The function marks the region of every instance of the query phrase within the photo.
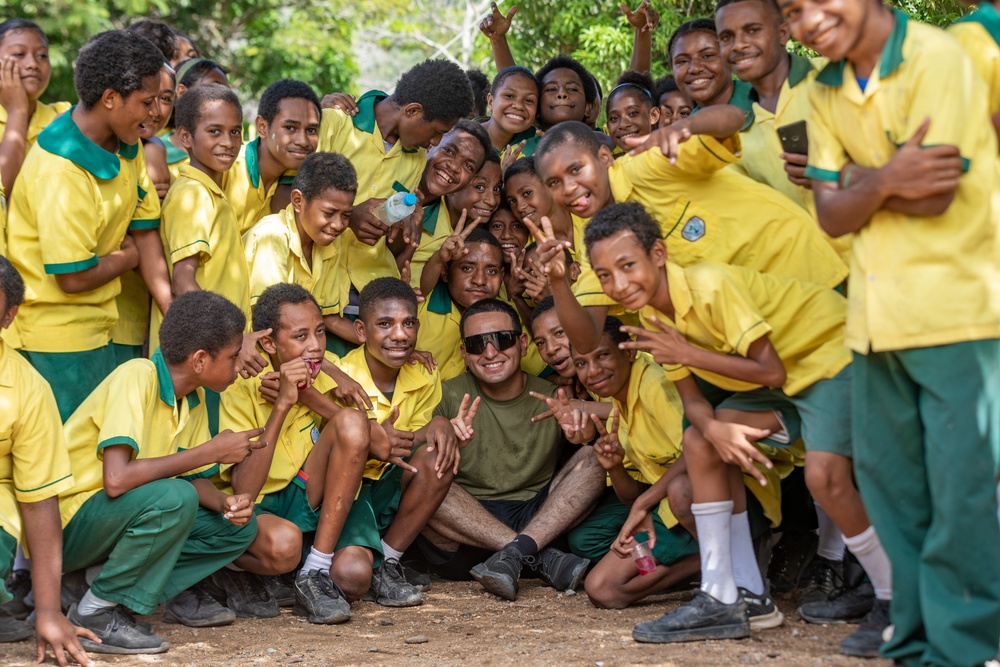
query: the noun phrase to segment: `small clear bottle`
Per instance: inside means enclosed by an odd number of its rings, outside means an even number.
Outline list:
[[[387,225],[392,225],[407,217],[414,211],[417,199],[415,194],[399,192],[388,199],[381,205],[372,210],[372,215]]]

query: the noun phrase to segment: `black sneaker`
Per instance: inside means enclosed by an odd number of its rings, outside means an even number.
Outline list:
[[[86,581],[86,571],[82,569],[71,572],[65,573],[61,577],[60,600],[60,604],[63,611],[67,612],[69,608],[78,603],[83,596],[88,591],[89,587]]]
[[[663,615],[658,619],[641,623],[634,628],[632,635],[635,641],[649,643],[667,643],[723,639],[736,639],[750,637],[751,631],[746,605],[741,597],[734,604],[724,604],[703,591],[698,590],[691,602]]]
[[[0,606],[0,615],[11,617],[22,621],[26,619],[33,609],[32,605],[25,600],[31,591],[31,574],[29,570],[20,569],[13,572],[7,579],[5,583],[6,590],[12,595],[13,599]],[[9,641],[19,641],[17,640],[5,640]]]
[[[4,615],[0,617],[0,643],[15,642],[21,641],[29,638],[34,635],[34,628],[26,621],[9,616]]]
[[[225,605],[239,617],[262,618],[270,618],[278,616],[280,612],[278,603],[271,594],[261,576],[245,571],[235,571],[227,568],[223,568],[213,574],[211,578],[213,583],[225,593]]]
[[[883,642],[883,633],[890,623],[889,601],[875,599],[870,611],[861,621],[857,629],[840,643],[839,653],[850,656],[868,658],[878,658],[880,646]]]
[[[295,592],[294,588],[295,572],[272,576],[262,576],[261,578],[266,588],[278,603],[279,607],[292,607],[295,602]]]
[[[801,606],[817,602],[825,601],[838,596],[844,591],[844,566],[843,561],[833,561],[818,555],[814,558],[812,578],[806,587],[805,591],[799,598],[797,605]]]
[[[401,565],[396,559],[385,559],[381,565],[373,570],[370,589],[360,598],[365,601],[373,601],[380,605],[390,607],[406,607],[419,606],[423,601],[422,593],[407,581]]]
[[[406,581],[420,591],[423,592],[430,590],[432,584],[430,575],[424,572],[415,569],[404,564],[402,568]]]
[[[818,544],[818,537],[814,531],[802,530],[793,530],[784,532],[772,551],[770,564],[767,573],[773,591],[778,594],[791,592],[802,585],[804,577],[815,557]]]
[[[294,586],[296,597],[293,613],[299,616],[307,616],[309,622],[317,624],[334,624],[346,622],[351,618],[350,606],[343,592],[327,573],[319,570],[312,570],[308,572],[300,571],[296,577]]]
[[[160,637],[138,625],[133,617],[119,606],[111,607],[90,615],[84,615],[79,613],[76,605],[72,605],[66,617],[72,624],[91,630],[102,642],[98,644],[83,636],[79,637],[80,645],[88,652],[112,654],[156,654],[166,652],[170,645]]]
[[[832,624],[855,623],[864,618],[872,609],[875,599],[871,583],[864,583],[854,588],[843,591],[838,595],[826,600],[800,605],[798,609],[799,616],[807,622],[821,624]]]
[[[515,548],[508,545],[495,553],[484,562],[473,567],[469,574],[489,592],[510,601],[516,600],[518,592],[519,579],[523,564],[521,553]]]
[[[738,593],[745,603],[748,611],[750,625],[753,630],[759,630],[775,628],[781,626],[784,620],[784,615],[776,606],[768,592],[768,586],[765,586],[765,592],[761,595],[752,594],[749,590],[742,587],[738,588]]]
[[[233,611],[223,606],[207,593],[201,589],[196,587],[182,592],[167,602],[163,614],[163,621],[170,623],[177,623],[190,627],[216,627],[230,624],[235,621],[236,615]]]
[[[544,583],[559,591],[574,590],[579,586],[583,579],[591,562],[589,559],[583,558],[549,547],[542,550],[532,564],[533,568],[538,571]]]

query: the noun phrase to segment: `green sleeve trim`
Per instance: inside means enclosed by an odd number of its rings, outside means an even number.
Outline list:
[[[745,338],[756,335],[749,343],[751,345],[761,338],[771,333],[769,326],[765,320],[759,320],[741,334],[733,348],[738,352],[742,346]],[[769,329],[767,330],[761,331],[761,329]]]
[[[98,255],[94,254],[91,258],[82,261],[50,264],[44,264],[44,269],[46,274],[55,275],[67,274],[81,272],[98,265],[99,261]]]
[[[805,171],[805,177],[810,179],[836,183],[839,181],[839,172],[831,170],[822,169],[809,165]]]
[[[70,473],[61,478],[55,480],[41,486],[30,489],[22,489],[16,486],[15,489],[18,493],[26,494],[35,492],[46,488],[59,483],[63,481],[72,477],[72,473]]]
[[[712,156],[721,162],[725,164],[729,164],[733,161],[726,159],[719,155],[708,146],[701,135],[699,135],[698,140],[705,150],[709,152]]]
[[[159,228],[160,224],[160,218],[156,218],[154,219],[135,219],[130,222],[128,230],[132,231],[143,230],[150,230]]]
[[[172,256],[188,247],[200,244],[204,244],[210,251],[210,246],[207,240],[198,239],[198,240],[192,242],[179,247],[170,251],[170,255]]]
[[[189,481],[204,478],[210,478],[220,473],[220,468],[219,464],[213,464],[212,466],[198,472],[180,476],[177,478],[180,479]]]
[[[97,452],[100,453],[105,448],[112,446],[127,445],[133,449],[137,455],[139,452],[139,448],[137,442],[132,438],[128,436],[115,436],[100,442],[97,447]]]

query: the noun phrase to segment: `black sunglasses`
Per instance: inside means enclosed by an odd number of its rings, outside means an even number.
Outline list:
[[[498,351],[509,349],[518,342],[521,332],[514,330],[504,330],[468,336],[464,337],[463,342],[467,353],[476,355],[480,355],[484,353],[488,344],[492,344],[494,348]]]

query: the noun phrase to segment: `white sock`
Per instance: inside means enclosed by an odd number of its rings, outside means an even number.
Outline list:
[[[843,535],[829,516],[817,502],[815,508],[817,516],[819,538],[817,550],[818,555],[828,560],[838,562],[843,560],[845,543]]]
[[[383,553],[385,560],[391,560],[400,561],[403,555],[402,552],[395,549],[390,546],[382,539],[381,544]]]
[[[24,555],[23,546],[19,544],[16,551],[14,562],[12,571],[25,570],[30,572],[31,568],[31,561]]]
[[[892,575],[891,564],[873,526],[869,526],[865,531],[853,537],[845,537],[844,540],[848,548],[855,556],[864,569],[871,581],[875,592],[876,598],[880,600],[892,600]]]
[[[748,516],[748,512],[744,511],[738,514],[733,514],[730,523],[730,537],[733,573],[736,586],[744,588],[754,595],[762,595],[764,591],[764,585],[753,545]]]
[[[695,518],[698,535],[702,572],[701,590],[725,604],[735,603],[738,597],[733,572],[733,562],[731,554],[731,531],[730,526],[733,507],[733,501],[719,501],[707,503],[693,503],[690,508]]]
[[[319,551],[314,547],[310,547],[310,552],[302,566],[300,572],[308,573],[314,570],[318,570],[322,572],[329,573],[334,553],[326,554]]]
[[[99,612],[104,609],[115,607],[116,603],[104,600],[94,595],[91,589],[88,589],[77,605],[78,611],[81,615],[91,615]]]

